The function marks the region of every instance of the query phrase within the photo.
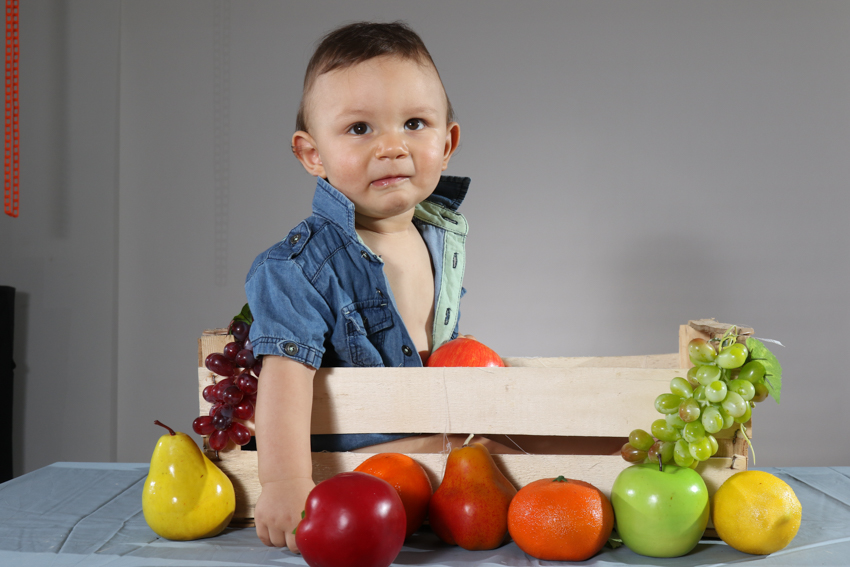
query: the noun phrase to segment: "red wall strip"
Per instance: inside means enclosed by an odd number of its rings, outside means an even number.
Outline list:
[[[6,214],[13,217],[18,217],[19,211],[19,0],[6,0],[6,25],[5,74],[5,128],[4,177],[4,209]]]

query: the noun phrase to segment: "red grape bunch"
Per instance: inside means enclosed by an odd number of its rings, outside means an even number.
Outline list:
[[[209,436],[209,446],[216,451],[224,449],[230,440],[239,445],[246,445],[251,439],[251,432],[244,424],[235,420],[249,420],[254,417],[258,380],[262,365],[260,361],[255,360],[252,346],[248,338],[250,327],[249,321],[235,319],[229,329],[235,340],[226,345],[221,353],[212,353],[205,358],[205,366],[209,371],[217,375],[217,381],[203,389],[203,398],[212,405],[208,415],[196,418],[193,423],[193,431],[199,435]]]

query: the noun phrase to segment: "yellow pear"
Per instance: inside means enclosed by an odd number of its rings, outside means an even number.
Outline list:
[[[154,450],[142,498],[142,504],[145,520],[153,531],[166,539],[183,541],[215,536],[224,530],[229,523],[235,511],[235,496],[232,482],[215,464],[211,462],[188,435],[175,431],[156,420],[156,424],[166,428],[169,432],[160,438]]]

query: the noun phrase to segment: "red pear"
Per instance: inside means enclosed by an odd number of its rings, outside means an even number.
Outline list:
[[[498,468],[486,447],[479,443],[472,443],[459,448],[454,448],[449,454],[442,482],[431,498],[429,509],[429,522],[434,532],[445,542],[469,550],[488,550],[497,548],[504,542],[508,531],[507,514],[510,503],[517,490],[505,477]]]

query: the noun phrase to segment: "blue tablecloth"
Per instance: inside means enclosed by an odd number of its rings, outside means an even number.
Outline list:
[[[142,488],[147,472],[147,464],[98,463],[56,463],[0,485],[0,566],[49,566],[122,567],[161,566],[189,567],[202,566],[265,566],[306,565],[299,555],[265,547],[258,539],[253,528],[230,528],[215,538],[190,542],[173,542],[157,537],[146,524],[141,509]],[[687,556],[670,559],[652,559],[635,554],[627,548],[607,549],[582,564],[598,566],[623,565],[703,566],[742,563],[763,566],[850,566],[850,467],[813,467],[809,468],[774,468],[760,469],[777,475],[792,486],[803,506],[802,524],[797,536],[787,548],[769,556],[753,556],[736,551],[718,540],[704,540]],[[471,552],[443,544],[427,529],[406,542],[394,565],[473,566],[504,566],[559,565],[553,562],[541,562],[526,555],[512,542],[493,551]]]

